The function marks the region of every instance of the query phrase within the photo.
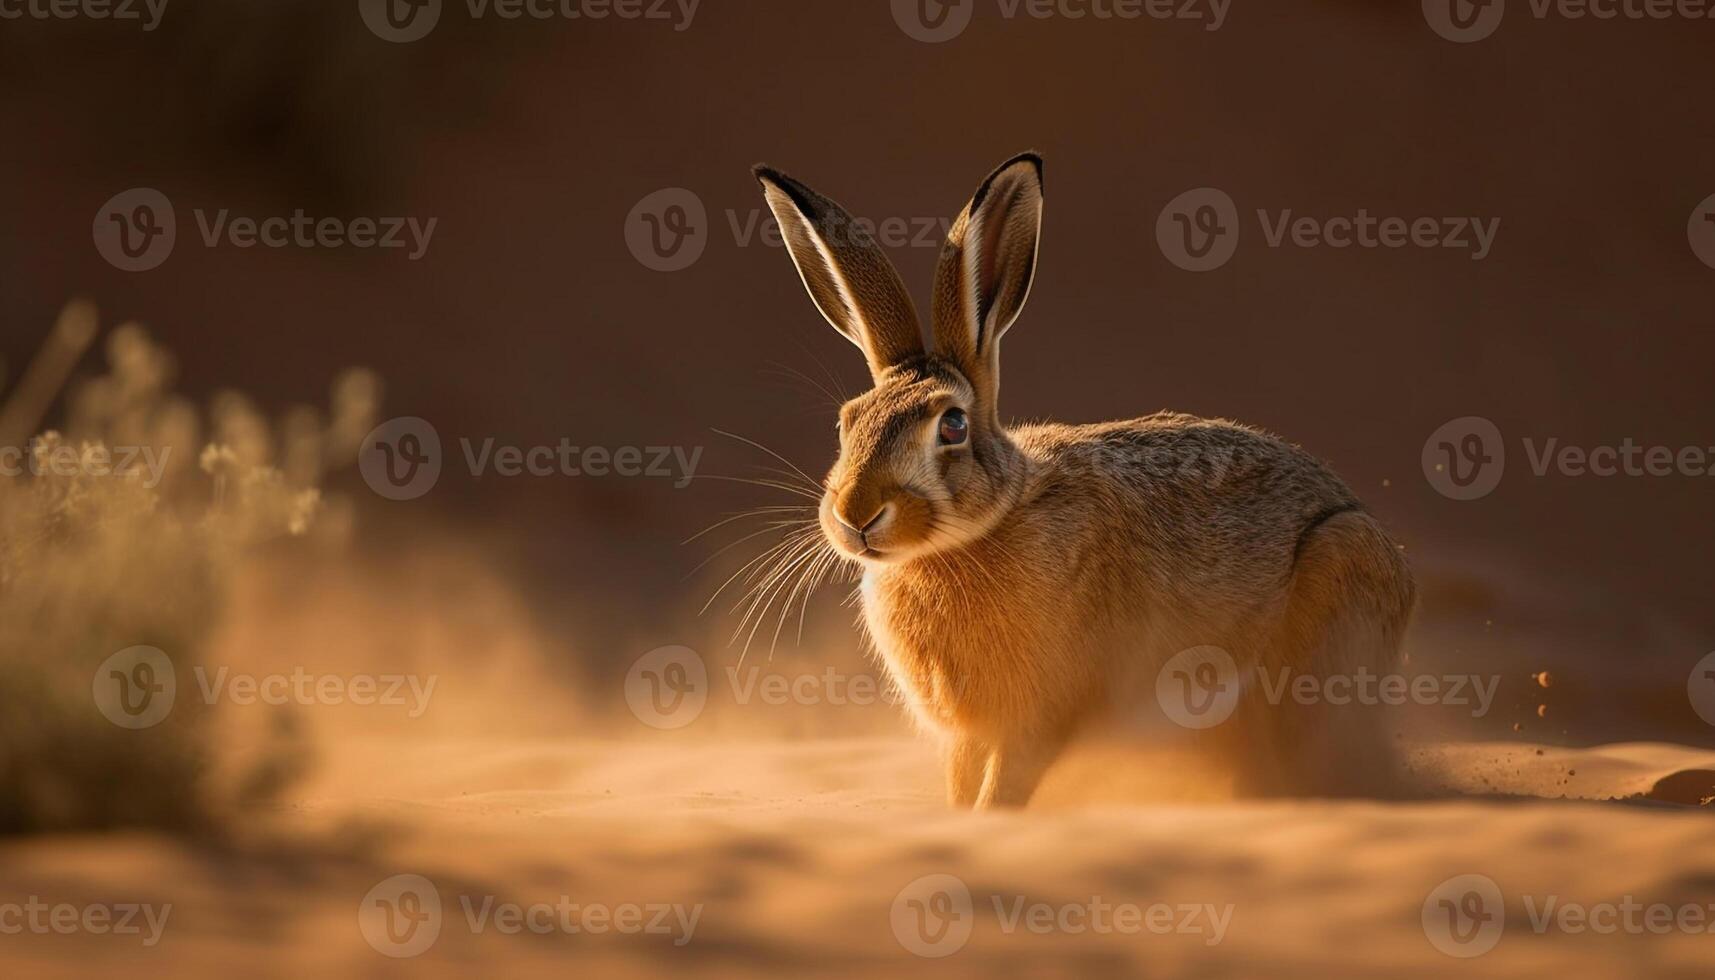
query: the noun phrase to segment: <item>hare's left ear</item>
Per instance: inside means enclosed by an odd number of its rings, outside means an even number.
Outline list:
[[[1043,206],[1042,159],[1035,153],[1023,153],[1001,165],[983,183],[951,227],[937,267],[931,308],[936,350],[956,362],[981,389],[998,385],[997,341],[1017,318],[1028,296],[1035,270]]]

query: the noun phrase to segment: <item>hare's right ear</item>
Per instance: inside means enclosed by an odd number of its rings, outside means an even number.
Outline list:
[[[765,198],[780,227],[786,247],[814,303],[833,327],[863,351],[873,376],[879,378],[884,371],[925,351],[915,310],[898,272],[870,235],[842,207],[782,173],[760,164],[752,170],[763,186]]]

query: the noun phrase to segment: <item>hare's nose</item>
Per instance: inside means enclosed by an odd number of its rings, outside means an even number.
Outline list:
[[[843,502],[834,509],[834,516],[848,542],[860,550],[869,546],[865,535],[880,530],[894,510],[892,503],[886,503],[866,514],[861,513],[871,508],[861,506],[855,509],[850,502]]]

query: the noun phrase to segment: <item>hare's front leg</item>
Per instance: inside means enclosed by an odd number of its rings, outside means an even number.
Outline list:
[[[948,739],[945,751],[945,760],[949,805],[956,808],[969,809],[975,805],[982,787],[991,751],[988,746],[978,739],[964,735],[953,735]]]
[[[1049,767],[1058,755],[1058,745],[1051,747],[1025,742],[1015,742],[994,751],[988,756],[984,780],[975,803],[975,809],[1020,808],[1027,804]]]

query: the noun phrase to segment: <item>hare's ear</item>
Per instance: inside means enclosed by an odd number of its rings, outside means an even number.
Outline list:
[[[1035,270],[1043,206],[1042,160],[1036,153],[1025,153],[1008,160],[988,176],[951,227],[936,270],[932,308],[933,326],[937,351],[957,363],[982,388],[995,381],[997,341],[1015,321],[1027,300]],[[976,375],[991,375],[979,381]]]
[[[842,207],[781,172],[759,165],[752,171],[763,185],[766,201],[778,222],[789,253],[813,301],[831,325],[864,352],[873,376],[879,377],[886,369],[925,352],[916,312],[898,272],[874,240]]]

